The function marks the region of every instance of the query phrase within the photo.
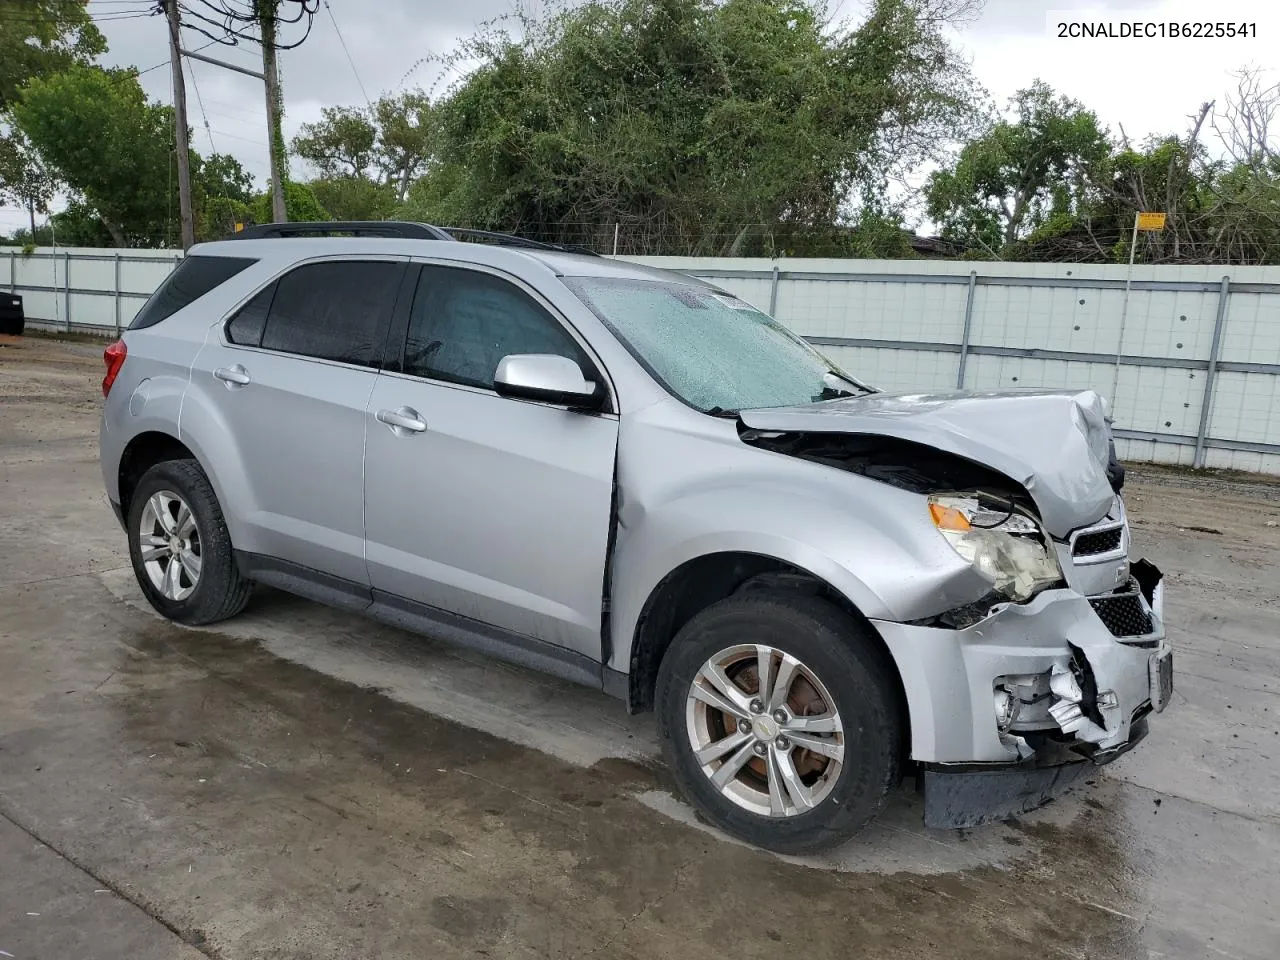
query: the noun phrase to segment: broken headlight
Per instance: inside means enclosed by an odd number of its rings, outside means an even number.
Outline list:
[[[1056,553],[1045,533],[1031,516],[1019,511],[1012,501],[975,493],[971,494],[939,495],[929,497],[929,512],[938,530],[959,554],[1002,595],[1015,602],[1024,602],[1041,590],[1063,580]]]

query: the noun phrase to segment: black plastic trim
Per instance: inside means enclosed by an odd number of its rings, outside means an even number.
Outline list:
[[[966,771],[926,768],[921,774],[924,797],[924,822],[927,827],[953,829],[968,828],[1013,817],[1041,807],[1090,773],[1092,764],[1082,761],[1048,767],[1019,767]]]
[[[628,674],[606,667],[602,667],[602,689],[605,694],[626,701],[630,698],[630,682]]]
[[[443,229],[426,223],[402,221],[304,221],[303,222],[271,223],[252,226],[232,235],[229,239],[276,239],[296,237],[323,237],[337,234],[365,237],[380,237],[405,239],[452,240],[452,236]]]
[[[443,230],[456,240],[469,240],[487,241],[497,245],[577,254],[597,257],[601,255],[587,248],[571,244],[560,244],[534,240],[500,232],[472,228],[444,227]]]
[[[493,389],[501,397],[566,406],[572,410],[599,411],[604,408],[607,399],[607,395],[602,383],[597,376],[595,390],[589,395],[553,390],[515,386],[495,381]]]
[[[251,580],[328,605],[361,613],[394,626],[470,649],[541,672],[603,691],[624,701],[628,695],[628,680],[626,675],[604,667],[592,658],[543,641],[330,575],[295,563],[245,551],[235,551],[235,559],[242,575]]]
[[[501,246],[584,255],[596,257],[601,255],[590,249],[570,244],[549,243],[502,232],[462,227],[441,227],[427,223],[408,221],[302,221],[283,223],[271,223],[252,226],[232,235],[227,239],[281,239],[285,238],[347,236],[473,242],[486,242]]]
[[[236,550],[235,557],[241,575],[248,579],[331,606],[359,612],[367,610],[373,602],[372,592],[367,587],[308,567],[264,555]]]
[[[372,593],[374,602],[367,612],[371,616],[395,626],[473,649],[491,656],[561,678],[602,690],[602,665],[581,654],[499,627],[464,617],[375,589]]]
[[[422,264],[410,262],[403,275],[394,305],[384,344],[381,369],[388,372],[403,373],[404,366],[403,359],[408,329],[411,319],[413,302],[415,298],[422,269]]]

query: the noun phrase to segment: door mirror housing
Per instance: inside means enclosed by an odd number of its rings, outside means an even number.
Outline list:
[[[494,380],[494,388],[498,394],[507,397],[564,405],[574,409],[599,410],[603,405],[605,394],[601,384],[587,380],[578,364],[569,358],[551,354],[512,354],[504,357],[498,365]]]

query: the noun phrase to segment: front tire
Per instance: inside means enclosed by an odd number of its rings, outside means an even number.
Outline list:
[[[666,760],[680,788],[708,821],[733,836],[769,850],[791,854],[815,852],[849,838],[880,811],[899,778],[904,739],[891,668],[853,617],[820,598],[798,594],[752,594],[724,599],[696,615],[676,635],[660,667],[656,695],[659,729]]]
[[[191,625],[210,624],[238,614],[248,601],[252,585],[239,574],[222,512],[212,487],[196,460],[185,459],[161,462],[145,472],[131,496],[127,526],[131,562],[140,587],[153,608],[168,619]]]

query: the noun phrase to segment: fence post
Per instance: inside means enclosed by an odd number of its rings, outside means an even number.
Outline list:
[[[1210,354],[1205,382],[1199,423],[1193,460],[1193,467],[1200,468],[1204,467],[1206,439],[1214,396],[1217,370],[1230,293],[1230,276],[1224,276],[1221,281]]]
[[[121,255],[118,249],[115,251],[114,270],[114,324],[116,337],[119,338],[121,326]]]
[[[71,256],[69,251],[64,251],[64,305],[66,328],[67,333],[71,333],[71,302],[70,287],[69,268]]]
[[[10,263],[10,290],[11,294],[16,294],[16,251],[11,250],[9,255]]]
[[[771,286],[769,306],[768,314],[776,319],[776,314],[779,283],[779,266],[775,263],[772,268]]]
[[[965,309],[957,373],[957,389],[964,389],[967,358],[969,349],[976,284],[976,270],[971,270],[968,281]]]

